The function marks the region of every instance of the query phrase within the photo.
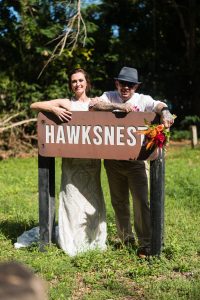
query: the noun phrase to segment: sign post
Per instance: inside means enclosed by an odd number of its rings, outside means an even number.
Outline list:
[[[164,242],[164,211],[165,189],[165,165],[164,152],[159,148],[159,154],[157,159],[150,162],[150,205],[151,219],[152,231],[151,252],[152,255],[160,255]]]
[[[45,245],[51,243],[55,237],[55,157],[90,158],[125,160],[150,160],[150,204],[152,227],[152,255],[160,255],[163,243],[164,227],[164,179],[165,172],[164,155],[162,151],[152,150],[147,151],[144,142],[144,135],[138,134],[137,131],[146,129],[145,122],[152,123],[159,123],[159,117],[154,113],[132,112],[127,114],[123,112],[73,112],[72,120],[67,123],[62,123],[53,115],[49,113],[39,113],[38,118],[38,141],[39,155],[38,159],[39,175],[39,216],[40,238],[40,249],[43,250]]]
[[[39,219],[40,241],[40,250],[43,251],[45,245],[50,243],[55,240],[55,157],[43,157],[39,155],[38,158],[38,175],[39,197]]]

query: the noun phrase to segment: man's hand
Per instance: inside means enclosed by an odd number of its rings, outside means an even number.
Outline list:
[[[52,112],[63,122],[67,122],[71,120],[72,116],[72,112],[71,112],[66,109],[62,107],[57,106],[53,106],[52,108]]]
[[[133,112],[134,111],[135,112],[140,110],[135,106],[130,103],[124,103],[122,104],[122,108],[125,112],[129,113],[127,112]]]
[[[161,113],[161,123],[164,124],[165,127],[168,128],[174,123],[174,117],[170,112],[169,110],[163,110]]]

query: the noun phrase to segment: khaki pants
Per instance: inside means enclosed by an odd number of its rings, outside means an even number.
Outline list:
[[[135,230],[138,240],[138,244],[143,247],[150,246],[151,236],[151,231],[150,212],[148,200],[148,166],[147,162],[141,161],[129,161],[105,160],[104,163],[106,169],[110,190],[111,200],[115,213],[116,222],[118,234],[120,238],[124,241],[130,239],[134,237],[131,224],[130,215],[129,190],[130,190],[132,197],[133,202],[134,218],[134,226]]]

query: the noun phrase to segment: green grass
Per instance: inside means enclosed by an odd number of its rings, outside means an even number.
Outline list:
[[[18,250],[13,247],[16,237],[24,231],[38,224],[37,162],[37,158],[11,159],[0,162],[0,261],[15,260],[25,263],[36,273],[48,282],[49,298],[53,300],[70,299],[97,300],[112,299],[145,299],[154,300],[189,299],[196,300],[200,299],[200,191],[200,149],[191,150],[189,146],[175,147],[170,146],[167,153],[166,162],[166,187],[165,222],[165,247],[160,258],[153,258],[143,261],[136,257],[136,250],[123,247],[115,249],[112,242],[116,237],[116,231],[113,212],[110,202],[108,187],[104,168],[102,172],[102,181],[107,207],[108,233],[108,250],[104,252],[92,251],[73,258],[69,257],[54,245],[48,248],[45,253],[39,252],[37,245]],[[59,191],[60,169],[59,158],[56,163],[56,195]]]

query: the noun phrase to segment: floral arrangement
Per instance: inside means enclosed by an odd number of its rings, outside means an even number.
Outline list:
[[[146,138],[145,144],[146,146],[146,150],[148,150],[154,148],[164,148],[167,144],[169,142],[170,134],[169,130],[165,128],[166,127],[162,124],[152,124],[154,125],[148,124],[146,121],[146,125],[149,127],[145,130],[137,131],[137,133],[142,134],[144,134]]]

